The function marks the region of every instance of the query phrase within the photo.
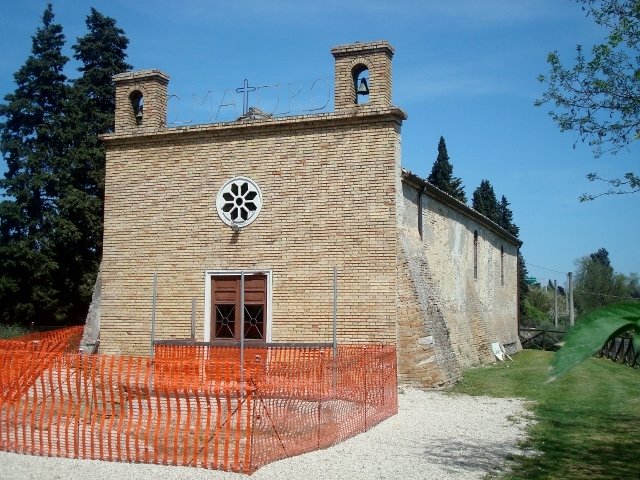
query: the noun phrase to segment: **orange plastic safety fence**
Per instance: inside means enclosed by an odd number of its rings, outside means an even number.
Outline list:
[[[80,326],[75,326],[55,330],[47,332],[34,332],[10,339],[6,339],[0,340],[0,350],[29,350],[34,351],[65,352],[77,352],[78,350],[84,327]]]
[[[192,466],[249,473],[274,460],[331,445],[363,431],[397,412],[395,346],[340,346],[334,362],[332,349],[323,347],[251,347],[244,350],[244,366],[238,347],[157,346],[155,359],[104,355],[88,356],[22,349],[3,350],[0,344],[0,385],[3,395],[0,401],[0,446],[2,450],[41,455]]]
[[[29,334],[9,340],[0,340],[0,405],[7,401],[11,401],[22,396],[33,384],[41,373],[48,368],[59,354],[66,351],[77,351],[84,327],[71,327],[50,332]]]
[[[256,421],[253,428],[252,459],[255,468],[282,458],[328,447],[367,430],[383,420],[397,413],[396,351],[394,346],[363,345],[359,346],[339,346],[335,364],[331,349],[319,350],[314,358],[299,352],[278,351],[275,357],[279,360],[271,365],[267,362],[267,372],[264,383],[256,388]],[[284,361],[289,353],[289,362]]]
[[[179,384],[213,391],[230,386],[245,385],[252,390],[254,403],[251,443],[251,471],[275,460],[330,446],[367,430],[381,421],[397,413],[397,378],[395,346],[373,345],[346,345],[338,347],[335,362],[332,347],[279,346],[247,347],[244,351],[244,369],[240,363],[239,347],[157,345],[156,350],[157,385],[162,389],[166,385]]]
[[[116,461],[198,466],[207,468],[246,472],[250,471],[248,443],[253,395],[249,388],[244,393],[238,388],[217,389],[214,393],[201,389],[166,385],[161,389],[154,389],[154,366],[150,358],[106,356],[100,355],[61,354],[56,356],[28,390],[18,398],[11,398],[2,404],[0,419],[0,444],[3,450],[31,454]],[[21,365],[28,362],[33,353],[13,351],[13,365]]]

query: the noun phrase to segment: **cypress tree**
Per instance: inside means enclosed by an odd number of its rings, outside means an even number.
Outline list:
[[[5,198],[0,204],[0,301],[3,306],[1,320],[8,321],[49,323],[60,319],[55,314],[57,302],[57,262],[52,252],[51,240],[54,235],[54,219],[57,212],[56,200],[60,190],[58,175],[64,156],[65,146],[61,130],[63,110],[67,95],[66,77],[62,71],[69,59],[61,53],[65,42],[62,26],[54,22],[52,6],[48,4],[43,14],[42,23],[32,38],[32,50],[24,65],[14,74],[16,90],[4,97],[5,103],[0,106],[0,150],[8,166],[4,179],[0,180],[0,187],[4,190]]]
[[[519,233],[519,227],[513,223],[513,214],[509,207],[510,204],[504,195],[503,195],[498,205],[498,224],[503,228],[516,237],[518,237]]]
[[[441,135],[438,146],[438,155],[436,160],[433,165],[431,173],[428,178],[429,182],[444,192],[450,195],[464,203],[467,201],[461,179],[453,176],[453,167],[449,161],[445,140]]]
[[[518,312],[519,324],[525,315],[525,300],[529,291],[529,286],[526,280],[528,273],[526,266],[525,260],[520,251],[518,251],[517,256],[517,270],[518,292]]]
[[[488,180],[482,180],[478,188],[474,191],[472,201],[472,207],[477,211],[489,219],[496,223],[499,223],[499,209],[495,193],[493,187]]]
[[[73,47],[75,59],[80,62],[81,77],[68,86],[62,70],[69,59],[63,55],[64,37],[61,26],[54,23],[52,7],[48,4],[43,16],[43,23],[34,36],[31,56],[15,75],[17,90],[4,98],[6,103],[0,106],[3,121],[0,125],[0,148],[8,166],[5,179],[0,182],[7,199],[0,203],[0,302],[4,307],[0,312],[0,321],[47,324],[58,323],[78,323],[84,321],[101,254],[105,154],[97,135],[113,131],[115,90],[111,75],[131,69],[125,60],[128,41],[115,21],[92,8],[86,20],[88,31]]]
[[[72,322],[83,321],[86,314],[101,257],[102,243],[105,163],[105,152],[98,135],[114,131],[115,91],[112,76],[132,68],[125,60],[128,41],[122,29],[118,28],[115,20],[104,15],[92,8],[86,20],[87,33],[78,39],[73,47],[75,59],[81,63],[79,70],[82,75],[72,83],[67,109],[66,133],[71,147],[67,156],[67,180],[59,201],[57,256],[62,267],[60,283],[65,288],[61,293],[61,299],[67,307],[67,315]]]

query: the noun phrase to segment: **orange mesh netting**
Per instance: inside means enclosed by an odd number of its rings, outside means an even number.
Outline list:
[[[0,360],[2,364],[0,410],[0,446],[1,450],[32,454],[120,461],[193,466],[249,473],[272,461],[329,446],[366,430],[397,412],[396,355],[395,346],[365,345],[339,346],[334,363],[332,347],[270,346],[244,348],[242,369],[240,347],[157,345],[155,358],[72,354],[44,349],[34,351],[28,342],[21,350],[11,344],[10,351],[0,342]]]
[[[83,332],[83,327],[71,327],[49,332],[41,333],[32,333],[9,340],[0,340],[0,405],[8,401],[16,400],[29,390],[40,375],[53,361],[56,356],[66,351],[77,351]]]
[[[47,332],[35,332],[10,339],[4,339],[0,340],[0,350],[23,350],[38,351],[61,352],[73,352],[78,350],[84,327],[80,326],[75,326],[55,330]]]

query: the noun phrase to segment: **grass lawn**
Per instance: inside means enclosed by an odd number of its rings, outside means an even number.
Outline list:
[[[523,447],[534,449],[540,455],[515,457],[513,472],[504,478],[515,479],[623,479],[640,478],[640,371],[605,359],[589,359],[555,382],[546,385],[548,366],[554,353],[530,350],[526,350],[513,357],[514,361],[464,371],[464,380],[452,390],[457,393],[503,397],[521,397],[532,401],[531,407],[537,422],[531,429],[529,439]]]

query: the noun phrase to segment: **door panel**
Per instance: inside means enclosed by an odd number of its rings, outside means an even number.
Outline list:
[[[211,339],[240,339],[241,329],[240,323],[241,301],[240,286],[241,280],[239,275],[235,276],[226,276],[212,277],[212,298]],[[244,301],[245,305],[244,334],[245,340],[264,342],[266,334],[266,294],[267,280],[266,275],[257,274],[255,275],[246,275],[244,280],[245,288]]]

